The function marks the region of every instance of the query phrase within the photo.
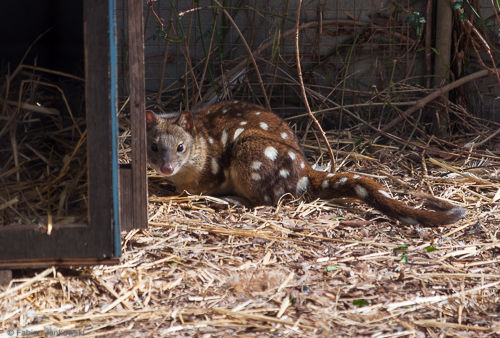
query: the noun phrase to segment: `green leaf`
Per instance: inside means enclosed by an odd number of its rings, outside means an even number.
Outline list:
[[[339,270],[342,270],[342,268],[337,266],[327,266],[325,270],[328,272]]]
[[[369,304],[366,300],[362,299],[357,299],[359,300],[354,300],[352,301],[353,305],[360,307],[365,306]]]
[[[438,249],[434,247],[430,246],[426,247],[425,246],[425,250],[428,252],[437,251]]]
[[[407,262],[408,254],[406,253],[404,253],[401,260],[400,261],[401,263],[405,263]]]
[[[459,16],[459,18],[461,21],[465,19],[467,19],[467,14],[464,12],[462,12]]]
[[[440,53],[438,49],[433,47],[431,47],[431,49],[436,55],[440,55]]]
[[[404,251],[408,249],[408,246],[407,245],[403,245],[398,247],[397,247],[392,250],[395,252],[400,251]]]
[[[454,1],[456,2],[452,3],[451,8],[452,6],[452,9],[456,10],[462,8],[462,2],[460,1]]]
[[[345,220],[345,218],[340,216],[336,217],[334,217],[329,220]]]

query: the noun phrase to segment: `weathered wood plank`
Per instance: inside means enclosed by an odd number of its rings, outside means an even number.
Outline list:
[[[146,165],[146,124],[144,111],[145,109],[145,83],[144,50],[143,13],[143,1],[128,0],[128,19],[129,65],[130,101],[132,148],[132,168],[133,220],[133,226],[136,228],[143,228],[147,226],[147,188]]]
[[[131,230],[134,226],[134,209],[132,173],[132,168],[130,164],[122,164],[119,169],[120,177],[120,183],[119,181],[120,189],[120,226],[122,231],[126,231]]]
[[[99,234],[91,229],[87,224],[74,224],[67,226],[58,226],[53,229],[50,235],[45,232],[37,225],[23,225],[22,228],[16,229],[16,226],[11,226],[0,231],[0,261],[18,259],[35,259],[67,257],[104,257],[99,254],[100,248],[96,247],[96,238]]]
[[[104,259],[92,258],[80,257],[82,258],[72,258],[52,259],[12,260],[6,260],[0,262],[0,268],[5,269],[16,269],[33,268],[31,269],[43,268],[53,266],[76,266],[99,265],[112,265],[119,264],[120,261],[119,258]],[[0,271],[10,271],[8,270],[0,270]],[[1,286],[1,280],[0,283]]]
[[[7,286],[10,282],[12,279],[12,270],[0,270],[0,286]]]
[[[113,185],[112,176],[112,143],[111,122],[109,50],[109,34],[108,1],[96,0],[86,0],[84,4],[85,63],[87,128],[88,128],[87,146],[89,178],[89,231],[96,232],[95,240],[88,244],[93,247],[91,251],[96,251],[100,248],[104,257],[113,257],[113,206],[112,189]]]

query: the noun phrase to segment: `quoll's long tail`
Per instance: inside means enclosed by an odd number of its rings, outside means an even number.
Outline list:
[[[368,178],[355,174],[349,174],[345,173],[333,174],[324,172],[320,172],[310,169],[308,176],[311,181],[307,191],[313,196],[325,199],[347,197],[356,198],[377,209],[387,215],[395,218],[405,224],[421,224],[429,226],[455,223],[466,215],[465,209],[440,200],[439,205],[435,204],[433,208],[441,210],[425,210],[414,208],[391,198],[389,194],[376,182]]]

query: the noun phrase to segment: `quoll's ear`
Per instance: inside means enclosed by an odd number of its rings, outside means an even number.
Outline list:
[[[193,118],[190,112],[186,111],[182,112],[181,112],[175,121],[175,125],[176,124],[180,126],[185,130],[188,132],[192,132],[193,130]]]
[[[153,126],[157,124],[158,120],[158,118],[155,113],[150,110],[146,110],[145,112],[146,116],[146,124],[148,128]]]

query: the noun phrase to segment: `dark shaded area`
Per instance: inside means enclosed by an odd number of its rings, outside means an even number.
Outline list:
[[[25,62],[26,64],[39,66],[69,73],[80,76],[84,75],[83,24],[82,0],[1,0],[0,5],[0,12],[2,16],[0,23],[0,71],[4,75],[8,67],[15,68],[31,43],[42,33],[47,32],[33,48]]]

